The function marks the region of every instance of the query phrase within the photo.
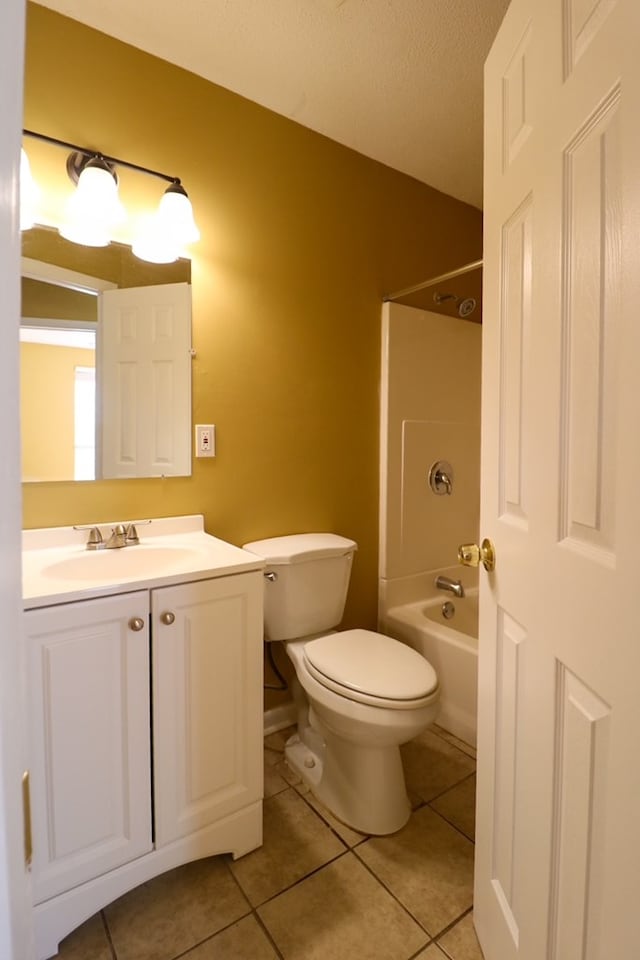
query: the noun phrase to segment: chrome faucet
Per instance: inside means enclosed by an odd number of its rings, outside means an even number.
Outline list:
[[[117,524],[112,530],[111,534],[105,545],[105,549],[115,549],[124,548],[127,544],[127,527],[123,524]]]
[[[125,524],[119,523],[112,528],[109,538],[105,541],[99,527],[95,525],[80,525],[74,526],[74,530],[89,530],[89,535],[86,544],[86,550],[118,549],[137,544],[140,542],[136,524],[132,523]],[[136,521],[138,526],[151,523],[151,520]]]
[[[437,588],[450,592],[459,598],[463,598],[465,594],[464,588],[460,580],[455,580],[443,575],[438,575],[435,579],[434,583]]]
[[[117,524],[112,530],[111,535],[105,545],[105,549],[117,549],[140,543],[139,538],[135,524],[131,523],[129,524]],[[139,523],[147,523],[151,521],[139,521]]]

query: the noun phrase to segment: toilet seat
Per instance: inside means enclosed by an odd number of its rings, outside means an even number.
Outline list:
[[[438,693],[438,681],[434,669],[423,657],[410,647],[385,635],[362,629],[354,629],[324,636],[305,643],[303,656],[305,669],[323,686],[347,698],[364,704],[401,710],[412,709],[427,705]]]

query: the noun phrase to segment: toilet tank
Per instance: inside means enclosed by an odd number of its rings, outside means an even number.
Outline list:
[[[330,630],[341,622],[345,605],[353,556],[357,546],[354,541],[334,534],[323,533],[282,536],[248,543],[243,547],[266,560],[264,609],[265,639],[270,641],[295,639]]]

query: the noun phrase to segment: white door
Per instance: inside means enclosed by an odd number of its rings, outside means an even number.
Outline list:
[[[191,287],[187,283],[107,290],[99,296],[98,415],[99,433],[97,475],[103,478],[189,475],[191,469]]]
[[[24,0],[9,0],[3,4],[0,37],[0,287],[2,291],[0,309],[0,444],[2,451],[2,467],[0,474],[0,955],[5,960],[26,960],[33,955],[33,941],[29,881],[24,859],[21,777],[26,765],[24,686],[20,567],[20,447],[18,408],[18,331],[20,311],[19,268],[20,246],[18,207],[19,148],[21,135],[24,33]]]
[[[25,612],[29,666],[29,733],[34,843],[33,880],[35,904],[104,873],[151,850],[150,681],[148,591],[137,592]]]
[[[638,119],[640,10],[637,0],[513,0],[486,67],[485,240],[481,534],[496,544],[497,571],[481,575],[479,758],[475,923],[487,960],[629,960],[638,955],[637,900],[640,889],[640,625],[636,555],[640,534],[640,449],[638,372],[640,351],[640,123]]]
[[[186,836],[262,798],[262,637],[262,574],[249,573],[152,590],[153,642],[154,763],[155,835],[157,848]]]

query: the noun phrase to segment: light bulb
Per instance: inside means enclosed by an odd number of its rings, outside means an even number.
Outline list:
[[[196,242],[200,239],[200,233],[194,219],[192,206],[184,187],[179,183],[174,182],[168,187],[160,201],[157,215],[158,227],[180,247],[185,244]]]
[[[92,158],[84,167],[79,177],[77,186],[67,205],[65,222],[59,228],[60,234],[70,241],[87,246],[105,246],[109,244],[113,227],[125,218],[125,212],[119,199],[116,179],[106,162],[98,158]]]

